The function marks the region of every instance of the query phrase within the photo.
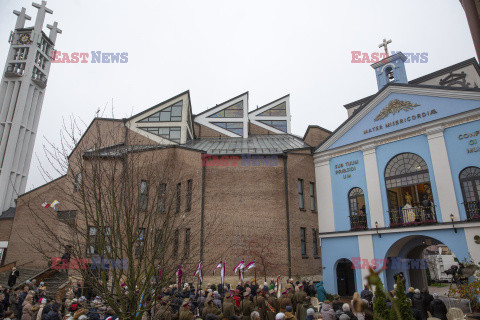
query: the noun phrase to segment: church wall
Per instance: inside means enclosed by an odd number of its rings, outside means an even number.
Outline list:
[[[312,126],[308,128],[304,138],[304,141],[308,144],[313,147],[317,146],[329,136],[331,132],[329,132],[321,128]]]
[[[196,138],[210,138],[214,137],[215,138],[224,137],[228,137],[228,136],[224,134],[210,128],[206,126],[196,123],[194,123],[194,127]]]
[[[309,152],[300,155],[301,151],[288,154],[287,162],[289,203],[291,248],[292,266],[292,276],[307,276],[308,279],[320,280],[321,268],[321,248],[319,242],[317,242],[318,255],[314,256],[313,241],[314,236],[318,239],[318,235],[314,235],[313,229],[318,233],[318,207],[320,204],[316,200],[316,207],[312,210],[310,200],[310,182],[315,183],[315,173],[313,161],[313,157]],[[304,210],[299,209],[298,179],[303,179],[304,183]],[[302,256],[301,251],[301,239],[300,228],[306,228],[306,256]],[[278,184],[283,185],[279,180]],[[307,150],[302,151],[307,152]]]
[[[440,209],[439,201],[433,168],[432,162],[430,156],[428,141],[426,135],[421,135],[410,138],[404,139],[381,145],[376,148],[376,152],[380,182],[380,187],[383,206],[387,211],[389,207],[388,205],[387,192],[385,182],[385,170],[386,166],[391,159],[397,155],[405,152],[418,154],[425,161],[428,167],[430,180],[434,202],[436,206],[436,216],[438,222],[442,222],[441,207]],[[385,226],[389,226],[389,219],[388,212],[385,212],[384,218]]]
[[[467,217],[464,205],[462,203],[464,202],[459,179],[460,172],[467,167],[472,166],[480,167],[480,120],[479,120],[444,129],[444,137],[447,149],[450,166],[450,171],[452,176],[461,220],[465,220]]]
[[[7,264],[11,262],[17,261],[17,266],[20,265],[25,268],[46,268],[52,256],[60,256],[64,253],[64,249],[59,246],[54,246],[45,233],[46,225],[60,235],[62,225],[57,222],[57,215],[53,208],[42,208],[42,203],[46,201],[50,203],[54,200],[60,200],[61,210],[68,210],[67,203],[67,199],[63,199],[58,196],[57,188],[71,188],[65,176],[31,191],[19,197],[17,201],[17,206],[10,236],[7,256],[5,262]],[[40,246],[41,251],[40,253],[37,246]]]
[[[0,241],[9,241],[10,234],[11,228],[13,224],[13,219],[0,219]]]
[[[206,260],[205,265],[210,268],[217,263],[219,258],[227,261],[226,276],[235,276],[232,270],[242,259],[248,260],[255,258],[248,252],[249,243],[258,248],[266,250],[269,264],[274,265],[281,264],[281,268],[277,266],[268,273],[268,278],[279,274],[288,275],[287,264],[286,220],[283,162],[279,157],[277,162],[269,166],[205,166],[205,213],[206,225],[210,224],[209,219],[220,219],[221,225],[214,230],[211,241],[206,250],[215,251],[218,257]],[[264,275],[256,273],[259,278]]]
[[[254,124],[252,124],[249,120],[249,134],[253,135],[270,134],[277,134],[271,131]]]
[[[362,152],[360,151],[332,158],[330,161],[331,175],[331,180],[333,192],[334,222],[335,220],[335,231],[343,231],[350,230],[351,226],[349,217],[350,213],[349,204],[349,193],[351,189],[357,187],[362,189],[364,193],[368,227],[371,228],[370,217],[370,212],[368,198],[368,191],[366,182],[365,169]]]
[[[357,236],[347,236],[349,237],[327,238],[321,239],[322,253],[322,262],[324,286],[327,293],[334,294],[338,292],[336,270],[338,260],[343,258],[351,261],[352,257],[360,257],[359,245]],[[356,287],[355,291],[360,292],[362,289],[362,278],[360,269],[355,269],[355,283]]]

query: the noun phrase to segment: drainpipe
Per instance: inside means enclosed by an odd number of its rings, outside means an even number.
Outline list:
[[[286,212],[286,220],[287,224],[286,226],[287,234],[288,266],[288,273],[290,279],[292,276],[291,249],[290,238],[290,222],[289,207],[288,186],[288,182],[287,161],[287,154],[285,151],[283,154],[284,171],[285,189]]]
[[[200,247],[200,261],[203,261],[204,245],[204,214],[205,194],[205,174],[206,166],[204,165],[202,160],[202,176],[201,197],[201,218]]]

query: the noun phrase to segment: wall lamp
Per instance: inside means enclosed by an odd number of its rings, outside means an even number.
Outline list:
[[[377,234],[379,237],[380,239],[381,237],[381,235],[378,230],[378,221],[375,221],[375,226]]]
[[[455,233],[457,233],[457,229],[455,228],[454,221],[454,215],[452,214],[451,213],[450,218],[452,222],[452,228],[453,228]]]

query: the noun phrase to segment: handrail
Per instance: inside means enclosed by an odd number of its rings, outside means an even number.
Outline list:
[[[38,283],[44,279],[49,277],[58,272],[58,270],[52,269],[50,267],[47,268],[39,272],[33,276],[27,279],[13,287],[14,291],[17,287],[18,288],[25,285],[28,280],[32,281],[33,280],[37,280],[37,284]]]
[[[2,266],[0,266],[0,273],[3,272],[7,271],[13,268],[14,267],[16,267],[16,262],[18,261],[15,261],[11,262]]]
[[[61,301],[66,294],[66,292],[70,287],[72,283],[67,278],[67,280],[65,283],[58,287],[56,294],[56,297],[57,301]]]

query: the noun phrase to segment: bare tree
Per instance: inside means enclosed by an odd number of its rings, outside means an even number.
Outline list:
[[[243,254],[254,259],[257,272],[264,275],[264,280],[267,281],[267,277],[268,273],[275,269],[277,265],[275,262],[276,253],[274,249],[271,244],[274,242],[273,238],[265,234],[248,241],[246,246],[243,250],[242,254]]]
[[[202,230],[201,211],[201,154],[173,146],[157,145],[128,129],[125,121],[103,120],[93,121],[81,139],[81,128],[75,120],[64,126],[60,147],[49,143],[44,147],[50,164],[63,177],[49,184],[48,194],[54,195],[59,202],[56,215],[47,215],[39,209],[39,204],[45,200],[38,197],[20,197],[19,201],[28,206],[36,224],[26,242],[47,258],[65,250],[71,253],[70,267],[74,267],[89,288],[104,299],[120,319],[140,319],[145,311],[150,309],[161,289],[175,282],[178,266],[182,265],[185,277],[192,279],[195,266],[200,261],[206,241],[210,237],[204,230],[215,230],[214,224]],[[44,241],[35,241],[36,235],[41,234]],[[45,170],[46,180],[53,180],[50,174]],[[197,161],[187,158],[189,151]],[[219,219],[209,219],[218,223]]]

